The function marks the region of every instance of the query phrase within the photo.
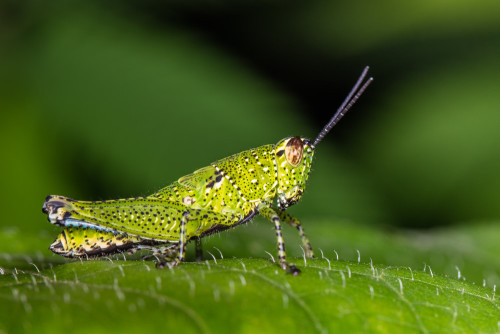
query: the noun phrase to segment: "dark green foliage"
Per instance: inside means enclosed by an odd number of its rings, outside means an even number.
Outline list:
[[[179,331],[218,331],[227,327],[242,332],[260,328],[285,331],[318,329],[310,315],[314,314],[322,328],[380,332],[445,331],[498,332],[498,301],[493,300],[493,285],[500,286],[499,238],[500,196],[499,66],[499,1],[488,0],[480,3],[332,2],[170,2],[161,4],[126,1],[102,6],[88,1],[59,4],[7,1],[0,4],[0,160],[0,243],[2,280],[0,332],[52,331],[99,332],[109,323],[124,331]],[[151,263],[129,262],[66,263],[49,254],[48,247],[58,232],[39,211],[46,195],[55,193],[81,199],[98,200],[151,194],[174,180],[220,158],[289,136],[315,137],[365,65],[371,66],[375,80],[369,91],[318,148],[304,199],[290,212],[300,217],[317,255],[319,247],[332,262],[333,283],[318,275],[328,264],[319,258],[303,268],[297,232],[284,228],[287,253],[295,257],[304,274],[296,280],[276,271],[264,251],[276,254],[273,226],[262,221],[210,238],[205,248],[219,258],[216,246],[225,256],[202,281],[207,265],[189,263],[178,272],[154,272]],[[439,289],[407,280],[408,269],[383,269],[387,266],[410,267],[423,282],[435,282]],[[376,269],[387,272],[387,285],[372,278],[370,257]],[[242,287],[235,271],[243,268],[235,256],[247,265],[246,287]],[[348,265],[353,273],[343,289],[340,271]],[[288,297],[289,309],[283,309],[283,290],[299,297]],[[266,315],[260,302],[268,300],[274,311]],[[398,296],[400,277],[408,304]],[[189,276],[196,286],[195,299],[190,296]],[[15,267],[27,273],[18,275],[19,284],[11,274]],[[53,284],[50,263],[62,283]],[[409,232],[400,227],[433,227]],[[29,262],[44,268],[40,276]],[[340,262],[334,261],[334,248],[340,255]],[[45,275],[55,292],[44,285]],[[369,286],[374,287],[375,299],[371,299]],[[403,313],[390,312],[396,304]],[[310,311],[305,311],[298,300],[304,301]],[[361,264],[357,265],[357,249],[361,254]],[[254,292],[264,286],[266,295]],[[116,279],[123,296],[114,288]]]

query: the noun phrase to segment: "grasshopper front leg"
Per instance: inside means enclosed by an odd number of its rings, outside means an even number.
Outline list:
[[[260,214],[270,221],[274,223],[276,234],[277,239],[278,253],[279,263],[282,269],[287,271],[295,276],[299,274],[300,270],[293,264],[289,264],[286,260],[286,256],[285,247],[282,235],[281,228],[280,218],[277,212],[270,207],[263,205],[259,207]]]
[[[296,218],[284,211],[278,211],[278,215],[279,215],[282,221],[287,223],[291,226],[297,228],[298,232],[303,244],[305,253],[305,256],[309,258],[314,258],[314,254],[309,240],[305,234],[300,221]]]

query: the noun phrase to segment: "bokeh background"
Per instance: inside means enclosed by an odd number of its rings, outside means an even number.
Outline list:
[[[44,256],[57,231],[40,212],[46,194],[59,194],[79,199],[100,200],[149,194],[191,172],[225,156],[295,135],[314,138],[341,102],[365,65],[370,65],[375,81],[362,98],[317,149],[315,163],[304,199],[290,210],[303,220],[312,240],[330,240],[332,246],[357,234],[344,231],[344,239],[339,240],[338,226],[369,226],[374,229],[350,248],[353,257],[355,247],[361,248],[378,235],[410,230],[417,234],[441,230],[440,238],[459,248],[466,247],[447,228],[465,225],[469,234],[479,225],[490,245],[496,245],[500,212],[500,2],[495,0],[469,1],[374,2],[370,1],[88,1],[4,1],[0,3],[0,207],[1,253],[32,252],[41,248]],[[481,269],[477,276],[498,281],[499,263],[493,252],[483,251],[491,270]],[[272,226],[262,225],[240,233],[252,234],[257,246],[262,233],[273,242]],[[405,264],[393,255],[379,259],[390,264]],[[447,264],[466,266],[473,262],[457,258]],[[420,256],[417,263],[442,263],[435,256],[430,260]],[[335,227],[328,226],[331,219],[343,223]],[[221,246],[234,237],[222,237]],[[420,245],[426,240],[411,237]]]

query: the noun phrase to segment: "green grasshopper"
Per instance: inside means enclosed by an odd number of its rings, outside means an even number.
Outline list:
[[[224,158],[181,178],[170,185],[147,197],[99,201],[79,201],[60,196],[47,196],[42,211],[48,215],[49,222],[64,228],[50,248],[54,253],[67,257],[97,257],[124,251],[132,253],[138,250],[152,250],[152,255],[158,259],[157,268],[174,267],[184,261],[186,243],[195,240],[197,258],[201,259],[201,238],[247,222],[259,214],[274,224],[277,239],[279,264],[281,268],[295,275],[299,274],[300,270],[287,262],[280,223],[285,222],[297,228],[304,247],[305,255],[310,258],[314,257],[310,243],[304,232],[300,221],[284,211],[301,199],[310,171],[315,148],[324,137],[354,104],[374,78],[369,78],[363,83],[368,71],[366,67],[349,94],[328,123],[313,142],[302,137],[289,137],[281,140],[276,144],[265,145]]]

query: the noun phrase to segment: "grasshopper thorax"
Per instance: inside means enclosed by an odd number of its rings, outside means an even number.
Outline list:
[[[277,205],[279,209],[283,210],[299,201],[305,189],[306,182],[310,171],[314,151],[311,143],[309,139],[298,137],[290,137],[282,140],[276,144],[275,151],[277,174]]]

